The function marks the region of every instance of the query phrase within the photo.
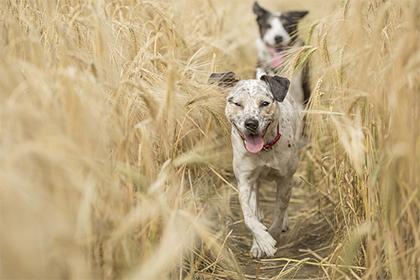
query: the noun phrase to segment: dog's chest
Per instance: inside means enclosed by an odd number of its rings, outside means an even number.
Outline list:
[[[271,176],[275,177],[282,176],[282,177],[287,176],[295,171],[298,161],[298,155],[294,148],[288,147],[284,142],[273,150],[266,151],[257,157],[254,163],[259,168],[262,170],[262,173],[265,173],[265,176]]]
[[[251,176],[263,177],[274,179],[280,177],[287,177],[294,173],[297,167],[298,161],[298,153],[295,147],[288,147],[286,139],[278,141],[280,142],[271,150],[261,152],[257,155],[251,155],[242,150],[242,148],[238,151],[238,146],[234,146],[234,161],[233,159],[234,168],[239,175],[239,173],[250,174],[254,174]]]

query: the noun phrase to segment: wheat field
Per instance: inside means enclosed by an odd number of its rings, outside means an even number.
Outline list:
[[[253,78],[255,69],[257,28],[251,8],[254,1],[223,0],[2,0],[0,6],[0,279],[420,279],[420,114],[420,2],[415,0],[282,0],[260,0],[261,4],[273,10],[305,9],[311,11],[298,28],[308,45],[292,51],[282,75],[289,76],[304,63],[310,63],[312,99],[307,111],[309,143],[302,156],[290,207],[291,227],[275,258],[254,260],[249,256],[250,234],[244,229],[231,162],[230,127],[224,116],[224,94],[206,82],[213,71],[234,71],[244,78]],[[262,186],[263,206],[269,216],[273,193],[271,186]]]

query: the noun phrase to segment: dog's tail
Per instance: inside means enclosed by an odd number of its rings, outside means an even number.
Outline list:
[[[310,80],[309,65],[307,64],[306,63],[302,70],[302,88],[304,97],[303,101],[303,105],[306,107],[307,107],[310,99],[311,93]]]
[[[310,105],[309,102],[310,102],[311,92],[309,66],[307,62],[303,67],[302,72],[302,82],[303,98],[304,96],[303,103],[303,108],[308,109]],[[307,116],[306,113],[303,117],[303,120],[302,135],[300,143],[302,148],[308,145],[309,141],[309,137]]]

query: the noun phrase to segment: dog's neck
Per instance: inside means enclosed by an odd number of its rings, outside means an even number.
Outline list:
[[[272,143],[276,140],[278,132],[281,134],[282,134],[281,129],[280,131],[278,130],[282,121],[280,117],[275,117],[272,122],[269,126],[264,136],[264,143],[267,144]],[[276,106],[279,106],[277,103]],[[279,108],[276,109],[279,110]]]

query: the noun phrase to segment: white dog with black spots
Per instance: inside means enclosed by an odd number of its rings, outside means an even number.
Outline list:
[[[302,136],[302,108],[288,92],[290,83],[288,79],[277,76],[263,75],[260,79],[246,80],[239,80],[233,72],[226,73],[215,73],[210,76],[209,82],[222,86],[228,89],[227,101],[225,113],[232,126],[231,136],[233,151],[233,170],[238,183],[239,197],[245,224],[253,236],[253,242],[250,252],[253,257],[258,258],[265,256],[273,256],[276,251],[276,237],[283,231],[287,230],[288,224],[287,209],[291,194],[293,176],[297,168],[299,159],[299,143]],[[270,227],[266,227],[262,222],[258,202],[258,188],[262,179],[275,181],[277,187],[276,202],[274,209],[274,218]]]

